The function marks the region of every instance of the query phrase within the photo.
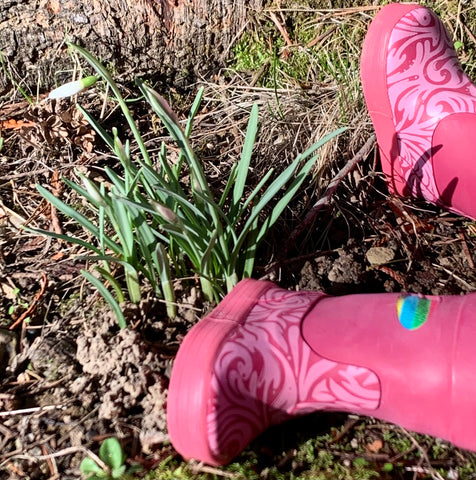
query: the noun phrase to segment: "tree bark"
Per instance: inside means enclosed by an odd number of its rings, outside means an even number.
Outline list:
[[[152,75],[165,81],[180,85],[199,75],[206,75],[224,64],[232,44],[250,16],[263,6],[265,0],[54,0],[1,0],[0,11],[0,47],[4,66],[0,71],[0,96],[6,95],[14,83],[34,88],[47,89],[60,82],[70,79],[73,62],[67,50],[66,41],[80,44],[115,69],[115,73],[131,78],[140,75]]]

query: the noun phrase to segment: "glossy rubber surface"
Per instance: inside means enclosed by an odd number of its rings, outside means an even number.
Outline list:
[[[398,194],[419,197],[472,217],[476,217],[476,200],[469,207],[466,201],[463,209],[458,206],[458,201],[448,203],[448,192],[454,193],[454,198],[466,197],[469,182],[455,181],[455,176],[466,170],[471,173],[474,168],[466,169],[476,161],[475,149],[471,146],[446,149],[445,144],[461,134],[457,127],[445,138],[441,133],[435,142],[434,134],[440,122],[450,115],[461,114],[476,114],[476,88],[462,70],[451,40],[442,22],[430,9],[413,4],[390,4],[380,10],[370,26],[364,43],[361,61],[361,75],[365,98],[376,132],[381,156],[382,168],[387,177],[390,190]],[[450,171],[452,166],[456,166],[455,174]],[[438,170],[438,181],[434,177]]]

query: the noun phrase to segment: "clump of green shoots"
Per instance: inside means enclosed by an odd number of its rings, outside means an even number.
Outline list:
[[[133,466],[128,468],[125,463],[126,457],[119,442],[116,438],[112,437],[105,440],[101,445],[99,453],[99,458],[93,459],[88,457],[83,460],[80,465],[80,470],[86,480],[132,480],[137,477],[133,474],[141,470],[141,466]]]
[[[189,139],[204,90],[200,89],[192,106],[184,127],[165,100],[143,81],[137,79],[137,86],[152,109],[156,113],[179,148],[179,160],[170,162],[166,144],[162,143],[157,159],[152,159],[129,109],[110,73],[95,57],[79,46],[70,45],[86,59],[109,88],[122,111],[140,152],[132,156],[129,140],[123,141],[115,128],[109,134],[85,109],[79,108],[120,161],[120,172],[106,167],[105,172],[110,187],[97,183],[78,172],[82,184],[63,179],[68,186],[86,200],[90,213],[83,213],[63,202],[42,186],[37,187],[40,193],[60,211],[75,221],[91,234],[94,241],[88,241],[75,237],[37,230],[42,233],[81,245],[91,254],[82,257],[95,263],[94,272],[82,271],[83,275],[96,287],[113,309],[122,328],[126,323],[119,304],[126,299],[116,273],[117,265],[124,274],[128,298],[132,302],[140,302],[142,277],[147,279],[156,294],[165,300],[169,317],[176,316],[176,307],[173,285],[174,279],[198,275],[204,299],[217,300],[233,288],[239,280],[252,275],[257,247],[297,192],[316,161],[318,148],[346,129],[341,128],[329,134],[300,155],[281,173],[275,176],[272,167],[252,190],[247,188],[248,173],[258,130],[258,109],[256,105],[251,110],[241,158],[233,167],[220,198],[215,198],[206,177],[203,166],[191,146]],[[263,212],[279,194],[279,199],[264,219]],[[190,175],[190,181],[184,182],[185,175]]]

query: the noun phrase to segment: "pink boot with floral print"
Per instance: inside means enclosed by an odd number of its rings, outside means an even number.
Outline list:
[[[476,336],[476,324],[473,313],[476,309],[476,294],[459,297],[426,297],[396,294],[371,294],[328,297],[318,292],[293,292],[282,289],[269,282],[243,280],[228,294],[218,307],[191,329],[182,343],[173,366],[168,395],[168,428],[172,444],[184,457],[197,459],[213,465],[227,464],[246,447],[248,443],[270,426],[294,417],[319,410],[344,411],[373,416],[397,423],[407,428],[445,438],[461,446],[476,450],[476,377],[474,340]]]
[[[452,42],[441,21],[430,9],[414,4],[391,4],[382,8],[371,24],[364,43],[361,59],[361,75],[365,98],[377,136],[382,166],[392,192],[407,196],[420,197],[468,217],[476,218],[476,196],[473,191],[476,178],[476,87],[462,71]]]

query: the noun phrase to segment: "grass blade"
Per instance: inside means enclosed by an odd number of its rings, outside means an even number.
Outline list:
[[[259,244],[269,230],[274,224],[288,205],[300,187],[315,163],[319,157],[317,155],[309,160],[301,170],[291,185],[275,206],[270,214],[266,219],[260,230],[260,231],[256,238],[256,242]]]
[[[233,193],[233,206],[232,210],[236,210],[238,207],[242,198],[248,174],[249,167],[256,138],[258,129],[258,108],[257,104],[254,104],[251,111],[249,119],[244,143],[240,160],[238,164],[236,178]]]
[[[86,109],[79,105],[76,105],[78,109],[88,122],[100,136],[110,148],[110,149],[114,151],[114,140],[98,122],[92,116]]]
[[[162,121],[173,138],[178,145],[191,169],[194,177],[198,181],[200,188],[210,196],[212,196],[202,168],[197,159],[183,130],[182,129],[177,117],[168,104],[160,95],[141,81],[137,79],[137,85],[152,108]]]
[[[119,327],[122,329],[128,327],[123,313],[121,308],[119,304],[108,289],[104,285],[100,280],[89,272],[85,270],[81,270],[82,275],[95,287],[108,304],[113,311],[117,319]]]
[[[177,313],[175,301],[175,294],[172,283],[171,278],[170,267],[167,254],[162,244],[158,242],[156,250],[158,262],[159,272],[158,271],[161,282],[162,289],[166,303],[166,308],[168,317],[172,319],[176,317]]]
[[[34,233],[38,235],[42,235],[58,239],[70,243],[76,244],[81,246],[85,248],[98,254],[102,254],[101,250],[90,243],[87,242],[80,239],[63,234],[59,234],[54,232],[41,229],[34,228],[28,227],[21,227],[27,231]]]
[[[40,194],[62,213],[71,218],[97,238],[100,236],[100,231],[95,225],[84,216],[54,196],[51,192],[40,185],[35,185]],[[106,235],[105,242],[108,248],[118,253],[122,251],[120,247]]]
[[[193,103],[189,113],[187,123],[184,132],[187,138],[189,138],[191,134],[193,126],[193,122],[196,115],[200,106],[203,97],[204,91],[204,87],[201,87],[198,92]]]
[[[96,265],[95,270],[99,272],[113,288],[116,295],[119,303],[121,303],[125,301],[123,293],[119,283],[109,271],[104,268],[97,266]]]
[[[85,49],[75,44],[69,44],[69,46],[79,52],[90,64],[109,86],[117,100],[126,119],[132,131],[143,157],[145,163],[150,165],[151,161],[146,147],[143,141],[142,137],[126,103],[123,98],[117,86],[108,70],[89,52]]]

